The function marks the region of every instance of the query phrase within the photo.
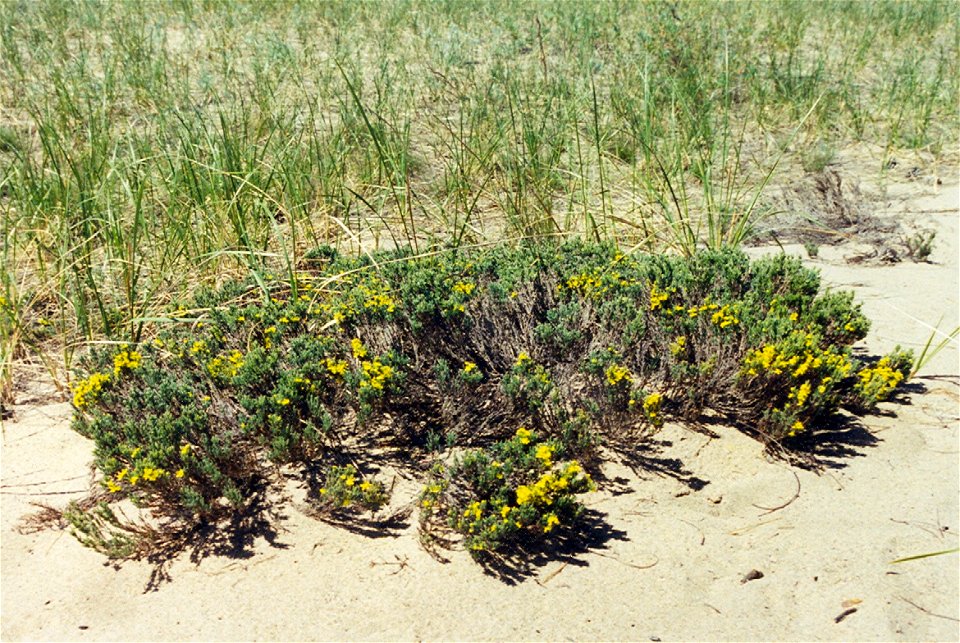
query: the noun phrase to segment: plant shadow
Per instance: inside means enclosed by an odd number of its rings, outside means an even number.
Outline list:
[[[640,444],[615,443],[610,445],[619,462],[630,469],[636,476],[645,473],[652,473],[659,476],[671,478],[694,491],[699,491],[709,484],[709,481],[699,477],[686,468],[682,460],[674,457],[664,457],[661,451],[673,445],[669,441],[653,439],[648,439]],[[598,472],[595,477],[600,481],[605,483],[610,481]]]
[[[864,424],[862,417],[868,415],[884,417],[896,417],[896,410],[887,408],[876,408],[867,410],[834,413],[823,420],[818,430],[808,434],[802,434],[789,441],[790,458],[800,467],[814,470],[827,469],[841,469],[847,467],[850,459],[865,456],[865,450],[877,446],[883,440],[878,437]],[[926,393],[928,388],[924,383],[913,380],[899,386],[886,403],[901,406],[912,406],[912,396]]]
[[[190,562],[196,565],[209,556],[241,560],[252,558],[255,554],[254,547],[259,541],[265,541],[271,548],[285,549],[290,546],[279,540],[280,531],[277,525],[287,517],[268,496],[270,485],[266,480],[260,480],[253,485],[247,503],[243,509],[232,513],[229,518],[217,521],[208,521],[177,528],[174,522],[147,530],[143,537],[149,541],[149,552],[143,557],[152,567],[144,592],[156,591],[163,583],[171,581],[170,565],[186,552]]]
[[[586,509],[574,525],[563,529],[558,529],[552,537],[530,542],[520,542],[504,552],[483,555],[478,561],[486,573],[509,585],[515,585],[535,576],[539,569],[552,562],[558,562],[579,567],[586,567],[590,563],[582,558],[586,554],[607,551],[609,541],[628,541],[627,532],[612,528],[605,520],[606,514],[593,509]]]
[[[869,430],[858,416],[837,413],[824,419],[818,430],[807,434],[802,434],[790,440],[787,458],[799,467],[811,470],[834,469],[842,469],[848,466],[851,458],[865,457],[865,449],[876,447],[882,440]]]
[[[350,513],[311,514],[317,518],[334,526],[359,535],[370,538],[396,538],[409,527],[409,519],[412,509],[408,506],[381,517],[377,516],[366,517]]]

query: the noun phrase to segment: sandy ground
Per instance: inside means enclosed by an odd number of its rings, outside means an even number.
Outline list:
[[[2,639],[7,640],[191,640],[428,639],[637,640],[705,639],[956,640],[960,637],[957,553],[892,564],[898,558],[958,547],[960,388],[956,342],[928,365],[900,402],[883,405],[884,414],[856,420],[821,447],[822,473],[796,468],[765,456],[761,445],[736,431],[720,428],[716,438],[667,425],[648,455],[666,466],[679,458],[681,470],[663,474],[611,464],[605,474],[615,482],[586,501],[608,525],[586,550],[558,560],[533,561],[531,571],[509,580],[486,574],[462,552],[452,552],[449,563],[439,563],[419,547],[415,526],[380,538],[367,538],[311,519],[290,505],[275,523],[278,533],[272,545],[260,537],[245,556],[210,556],[193,563],[186,555],[169,565],[170,580],[152,587],[150,563],[130,563],[117,570],[61,530],[22,534],[15,529],[36,500],[59,505],[82,495],[89,482],[90,443],[69,431],[69,404],[20,405],[2,435]],[[932,263],[877,267],[846,265],[843,247],[822,249],[817,265],[828,284],[853,289],[875,323],[866,344],[870,351],[888,350],[896,343],[919,348],[942,316],[941,330],[958,326],[958,211],[960,195],[955,184],[937,188],[913,186],[914,192],[881,206],[939,230]]]

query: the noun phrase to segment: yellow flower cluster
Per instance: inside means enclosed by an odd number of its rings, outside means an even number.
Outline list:
[[[327,472],[326,486],[319,489],[319,494],[334,507],[346,508],[356,503],[365,508],[374,510],[383,505],[387,498],[383,485],[378,482],[365,480],[353,465],[348,465],[344,467],[333,467]]]
[[[788,373],[795,378],[802,377],[810,371],[820,369],[824,367],[837,370],[843,376],[849,374],[852,366],[846,357],[830,349],[814,351],[814,337],[808,333],[804,333],[804,340],[805,349],[802,356],[798,353],[786,350],[778,350],[777,345],[767,344],[760,348],[748,352],[744,360],[744,370],[748,375],[755,376],[762,372],[769,372],[776,375]]]
[[[134,486],[141,482],[155,482],[171,474],[166,470],[158,467],[144,466],[138,473],[134,472],[132,473],[128,468],[124,468],[111,478],[107,478],[105,482],[108,489],[111,493],[116,493],[122,490],[122,484],[125,480],[129,485]],[[179,479],[185,476],[184,469],[180,469],[175,472],[174,476]]]
[[[465,361],[462,370],[463,373],[468,374],[472,373],[476,371],[478,367],[477,367],[476,363],[469,361]]]
[[[800,420],[796,420],[791,426],[790,430],[788,432],[788,437],[794,437],[805,429],[804,423]]]
[[[475,284],[470,282],[465,282],[461,281],[456,283],[453,287],[453,291],[467,296],[471,295],[475,288]]]
[[[601,280],[596,276],[585,273],[568,278],[566,282],[566,287],[571,290],[579,291],[586,296],[601,286]]]
[[[788,397],[795,400],[797,406],[803,406],[811,393],[812,388],[809,381],[805,381],[798,387],[792,388]]]
[[[351,347],[353,356],[357,359],[361,359],[367,355],[367,350],[359,338],[353,338],[351,341]]]
[[[559,475],[553,471],[549,471],[543,474],[534,485],[520,485],[516,490],[516,500],[518,506],[529,505],[551,506],[558,495],[568,490],[582,473],[583,478],[592,489],[593,485],[589,475],[584,473],[579,463],[574,461],[568,463]]]
[[[525,445],[530,443],[533,432],[530,430],[520,426],[515,435],[519,440],[521,444]]]
[[[711,317],[711,322],[722,329],[734,325],[739,325],[739,320],[731,309],[729,305],[724,305],[716,310]],[[711,304],[712,308],[716,306],[716,304]]]
[[[560,524],[560,521],[556,514],[551,512],[546,517],[546,522],[544,528],[544,533],[548,533],[556,526]]]
[[[463,514],[465,518],[473,518],[478,521],[481,517],[486,505],[486,501],[474,501],[464,510]]]
[[[515,367],[520,367],[532,361],[529,355],[525,352],[520,352],[517,357],[515,361]]]
[[[544,467],[549,468],[552,464],[552,458],[556,449],[548,444],[539,444],[535,453],[535,457],[541,461]]]
[[[660,411],[663,398],[661,394],[654,392],[646,396],[643,401],[643,411],[647,418],[653,425],[658,427],[662,425],[663,421]]]
[[[620,272],[597,267],[590,273],[584,273],[568,278],[564,285],[567,289],[580,292],[584,296],[588,296],[594,299],[600,299],[616,288],[621,288],[638,285],[638,281],[623,278]]]
[[[854,388],[863,395],[866,399],[880,401],[885,400],[903,380],[903,373],[892,368],[891,362],[888,357],[882,357],[874,367],[866,367],[857,372],[857,381]]]
[[[190,353],[194,355],[207,352],[207,343],[203,340],[197,340],[192,343],[190,350]]]
[[[669,299],[669,292],[659,290],[656,284],[651,284],[650,297],[650,309],[655,310],[660,309],[664,303]]]
[[[238,350],[234,350],[225,357],[219,356],[213,358],[207,364],[207,369],[210,374],[215,377],[232,378],[236,376],[244,363],[244,354]]]
[[[421,494],[421,506],[426,509],[428,509],[436,503],[439,497],[445,489],[446,483],[445,481],[438,481],[430,484],[425,487]]]
[[[146,467],[143,469],[142,476],[143,480],[149,482],[153,482],[157,480],[163,476],[168,475],[166,471],[161,468]]]
[[[100,373],[93,373],[87,378],[76,382],[73,387],[73,403],[76,408],[83,409],[93,402],[97,400],[102,390],[103,385],[109,382],[110,378],[108,374]]]
[[[336,376],[341,376],[345,374],[348,367],[347,361],[342,360],[338,360],[331,358],[326,358],[325,363],[328,372]]]
[[[142,355],[136,351],[130,351],[126,349],[115,355],[113,360],[114,366],[114,375],[119,376],[125,370],[133,370],[140,366],[142,359]]]
[[[678,336],[670,345],[670,350],[672,355],[676,357],[683,353],[685,349],[687,344],[687,340],[685,336]]]
[[[614,364],[607,368],[605,372],[606,381],[611,386],[616,386],[623,382],[630,384],[632,381],[631,373],[626,367]]]
[[[396,306],[396,302],[389,295],[382,293],[373,294],[364,301],[364,308],[378,311],[382,311],[390,313],[394,312]]]
[[[366,388],[382,391],[385,383],[389,381],[394,375],[394,370],[391,366],[381,363],[378,357],[372,361],[364,361],[360,363],[363,371],[363,377],[360,383],[361,389]]]

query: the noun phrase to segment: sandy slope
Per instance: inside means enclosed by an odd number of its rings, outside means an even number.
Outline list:
[[[958,547],[958,428],[958,355],[955,344],[936,358],[900,404],[884,404],[886,415],[856,421],[820,449],[826,468],[821,475],[766,458],[758,442],[721,426],[715,439],[675,426],[666,427],[647,456],[662,472],[610,464],[606,473],[611,483],[587,502],[607,523],[587,552],[541,563],[511,582],[486,574],[462,552],[453,552],[449,564],[438,563],[418,546],[415,527],[379,538],[366,538],[310,519],[291,505],[275,523],[278,533],[273,545],[260,538],[246,557],[211,556],[194,563],[184,556],[168,567],[172,580],[148,590],[152,566],[137,562],[115,570],[64,532],[17,533],[14,528],[33,500],[60,504],[82,493],[89,480],[90,444],[68,430],[69,404],[17,408],[17,419],[4,426],[2,449],[2,632],[3,640],[314,639],[785,639],[958,640],[958,554],[891,565],[895,558]],[[896,343],[921,346],[942,314],[942,329],[958,325],[958,212],[918,212],[957,208],[960,201],[955,184],[909,202],[907,213],[927,220],[940,231],[932,264],[904,263],[888,267],[847,266],[840,258],[844,249],[824,249],[818,265],[828,283],[855,290],[875,324],[866,343],[871,350],[886,350]],[[752,569],[763,577],[743,582]]]

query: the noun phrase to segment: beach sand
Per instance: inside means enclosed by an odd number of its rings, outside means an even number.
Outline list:
[[[143,560],[115,568],[61,529],[21,534],[22,518],[36,509],[31,501],[63,506],[90,488],[91,443],[69,430],[70,404],[22,401],[2,429],[2,640],[390,640],[397,639],[622,640],[727,639],[750,640],[957,640],[960,636],[960,567],[956,553],[893,564],[894,559],[958,547],[960,369],[956,341],[929,363],[898,401],[881,404],[882,414],[855,419],[819,447],[823,469],[817,473],[768,456],[759,442],[733,429],[713,427],[716,437],[668,424],[646,451],[646,469],[611,463],[603,470],[609,484],[585,500],[603,525],[586,550],[553,560],[535,561],[508,579],[487,574],[462,551],[450,552],[447,564],[435,560],[419,545],[415,518],[406,529],[372,538],[319,522],[288,502],[273,523],[275,539],[257,538],[244,553],[177,558],[165,568],[168,580],[152,583],[155,566]],[[873,325],[864,347],[875,353],[900,345],[920,349],[941,317],[941,331],[958,326],[959,187],[951,185],[913,184],[880,208],[938,231],[931,263],[902,262],[888,267],[846,263],[847,246],[824,247],[814,264],[829,285],[855,291]]]

